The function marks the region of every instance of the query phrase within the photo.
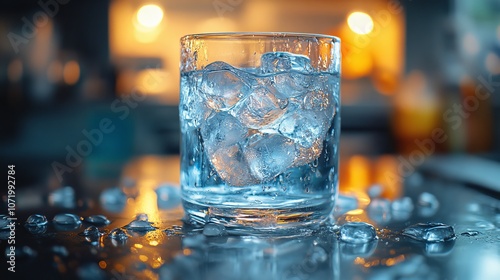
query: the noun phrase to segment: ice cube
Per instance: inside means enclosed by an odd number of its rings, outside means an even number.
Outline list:
[[[223,62],[215,62],[205,66],[201,84],[201,91],[209,107],[216,110],[227,110],[231,108],[243,98],[250,93],[250,89],[249,78],[244,79],[245,73]]]
[[[412,225],[404,229],[402,233],[404,235],[419,241],[430,242],[442,242],[452,240],[456,238],[455,233],[453,227],[445,224],[439,223],[417,223],[419,224]]]
[[[323,123],[321,118],[318,112],[306,111],[296,111],[286,115],[281,122],[279,126],[279,131],[282,135],[287,137],[293,140],[297,143],[306,148],[312,147],[315,142],[319,140],[322,142],[324,139],[325,130],[329,127]]]
[[[254,176],[260,180],[267,181],[274,178],[293,165],[295,158],[295,145],[292,140],[277,134],[256,134],[249,139],[248,145],[245,149],[245,156],[250,166],[251,171]]]
[[[281,73],[273,76],[274,82],[274,86],[280,94],[280,95],[288,98],[293,97],[301,96],[307,93],[312,84],[313,80],[311,76],[303,73],[291,72]]]
[[[248,131],[235,117],[225,112],[220,112],[209,119],[201,128],[201,134],[203,139],[206,152],[212,165],[222,179],[229,184],[235,186],[242,186],[257,182],[251,175],[249,168],[239,143],[243,143],[247,135]]]
[[[251,174],[249,164],[243,152],[238,144],[229,147],[225,147],[218,149],[210,155],[210,161],[220,177],[228,184],[234,186],[243,186],[258,183],[257,179]]]
[[[204,143],[204,145],[208,152],[210,154],[220,148],[227,148],[237,143],[245,138],[248,131],[235,117],[225,112],[216,114],[207,120],[201,127],[201,133]]]
[[[184,74],[181,77],[181,87],[180,104],[179,108],[180,112],[182,125],[181,128],[185,129],[188,127],[199,127],[202,120],[204,120],[212,113],[213,109],[209,107],[203,97],[203,93],[200,91],[202,78],[202,72],[192,72],[194,73]]]
[[[313,161],[319,157],[320,156],[323,149],[323,142],[321,139],[317,139],[311,146],[312,147],[304,147],[298,144],[295,145],[296,151],[296,157],[294,161],[293,167],[301,166],[309,163]]]
[[[250,128],[256,129],[260,129],[272,123],[282,116],[286,112],[286,108],[288,104],[288,100],[286,99],[278,98],[277,93],[272,87],[257,86],[257,87],[253,89],[251,95],[236,106],[230,113],[237,118],[241,123]]]
[[[351,222],[345,224],[341,226],[340,233],[340,240],[345,242],[352,243],[366,243],[377,239],[375,228],[371,225],[367,223],[361,222]]]
[[[285,52],[270,52],[262,55],[261,60],[261,73],[266,74],[270,73],[274,73],[285,72],[293,70],[306,73],[312,72],[313,69],[311,65],[310,60],[308,57],[301,55],[296,55],[291,53]]]

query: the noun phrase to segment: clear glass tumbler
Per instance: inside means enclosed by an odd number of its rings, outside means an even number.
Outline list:
[[[194,224],[217,223],[235,230],[254,232],[274,232],[306,226],[318,225],[327,219],[333,209],[338,188],[338,155],[340,124],[340,38],[323,35],[291,33],[218,33],[190,35],[181,38],[181,75],[180,114],[182,138],[181,143],[181,187],[187,222]]]

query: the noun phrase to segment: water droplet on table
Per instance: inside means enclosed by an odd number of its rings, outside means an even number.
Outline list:
[[[361,222],[351,222],[345,224],[341,226],[340,231],[340,240],[345,242],[352,243],[365,243],[377,239],[375,228],[371,225],[367,223]]]
[[[206,241],[206,237],[205,236],[201,234],[197,234],[197,235],[186,237],[182,239],[182,243],[183,247],[190,248],[199,248],[204,246]]]
[[[32,214],[34,215],[30,215],[27,219],[25,225],[29,227],[38,227],[46,225],[48,223],[47,219],[44,215],[36,214]]]
[[[467,231],[460,234],[463,236],[470,237],[479,235],[481,233],[478,231]]]
[[[5,229],[7,229],[10,222],[9,220],[9,216],[4,215],[0,215],[0,230]]]
[[[53,221],[56,224],[62,225],[66,225],[70,226],[73,225],[77,225],[81,224],[81,217],[73,214],[64,213],[66,214],[58,214],[54,216]]]
[[[419,241],[434,242],[442,242],[455,239],[455,233],[453,227],[445,224],[439,223],[417,223],[419,224],[412,225],[404,229],[402,233],[404,235]]]
[[[222,236],[227,234],[226,228],[222,225],[213,223],[208,223],[204,226],[203,230],[203,234],[206,236]]]
[[[125,240],[129,238],[129,236],[126,232],[126,231],[120,228],[115,228],[109,233],[108,237],[115,240]]]
[[[142,220],[134,220],[124,227],[127,229],[133,231],[151,231],[156,229],[156,228],[152,226],[150,222]]]
[[[85,222],[98,226],[101,226],[110,224],[110,222],[108,218],[103,215],[92,215],[85,218]]]

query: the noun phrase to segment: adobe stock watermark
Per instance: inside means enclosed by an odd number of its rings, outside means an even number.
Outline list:
[[[29,40],[35,37],[37,33],[39,28],[43,27],[48,24],[49,18],[53,18],[59,13],[61,5],[67,5],[71,0],[39,0],[37,3],[40,8],[30,19],[26,17],[22,17],[21,20],[23,24],[19,34],[12,32],[8,32],[7,37],[12,47],[16,54],[19,53],[19,47],[23,44],[27,44]]]
[[[57,161],[53,161],[51,166],[59,181],[62,182],[64,173],[72,173],[74,169],[81,165],[84,159],[92,153],[95,147],[101,145],[106,135],[114,132],[116,128],[115,124],[111,118],[102,118],[99,122],[97,127],[90,129],[83,129],[81,132],[84,138],[74,146],[67,145],[65,149],[67,153],[65,157],[65,162],[63,163]],[[122,121],[129,117],[132,109],[137,108],[140,102],[146,100],[146,96],[137,85],[128,96],[116,98],[110,105],[110,111],[117,115],[118,119]],[[153,85],[159,83],[158,78],[153,75],[150,70],[149,75],[148,84]]]
[[[443,128],[439,127],[432,130],[430,137],[423,139],[415,139],[414,142],[417,146],[406,158],[400,155],[397,158],[398,163],[397,168],[397,175],[393,172],[387,171],[384,176],[388,182],[398,182],[402,183],[405,179],[415,172],[417,167],[424,163],[425,159],[433,154],[436,148],[436,144],[441,144],[447,141],[449,136]],[[452,130],[456,130],[460,128],[464,121],[469,118],[472,114],[478,110],[480,106],[480,102],[489,99],[496,90],[496,87],[500,87],[500,82],[493,82],[491,74],[487,80],[481,75],[477,77],[478,84],[475,89],[474,94],[466,97],[459,103],[454,104],[444,112],[442,116],[444,123],[448,124]]]
[[[223,17],[224,15],[225,14],[229,12],[233,12],[238,6],[244,2],[244,0],[213,0],[212,4],[216,12],[219,17]]]

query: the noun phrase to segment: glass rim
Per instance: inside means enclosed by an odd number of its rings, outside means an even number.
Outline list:
[[[335,36],[316,33],[285,32],[209,32],[207,33],[202,33],[188,34],[181,37],[180,41],[182,42],[188,40],[197,39],[226,40],[249,39],[254,38],[258,39],[271,38],[290,38],[294,37],[299,38],[322,38],[331,40],[336,43],[340,43],[341,41],[340,37]]]

